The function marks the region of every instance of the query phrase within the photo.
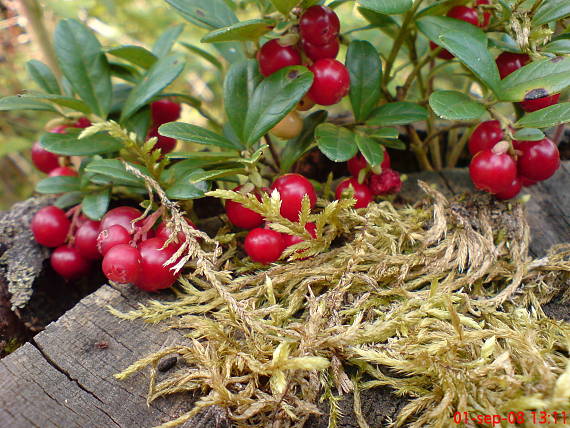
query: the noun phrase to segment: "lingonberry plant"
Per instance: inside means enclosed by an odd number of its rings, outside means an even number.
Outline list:
[[[341,0],[330,2],[310,0],[166,0],[184,19],[204,30],[203,43],[211,45],[215,52],[177,41],[184,26],[170,27],[151,49],[132,45],[104,47],[84,24],[70,18],[59,23],[55,35],[58,72],[38,61],[30,61],[27,68],[41,90],[0,99],[0,110],[31,109],[51,112],[55,116],[30,152],[36,169],[50,175],[36,185],[39,193],[58,195],[53,206],[41,210],[31,225],[38,243],[56,248],[51,265],[67,279],[87,271],[91,260],[103,259],[103,271],[111,281],[133,283],[150,292],[171,286],[190,252],[187,238],[200,235],[191,222],[193,201],[209,194],[225,199],[225,210],[233,228],[251,230],[240,244],[252,261],[269,264],[287,256],[302,258],[324,248],[325,218],[339,206],[323,209],[330,195],[359,209],[399,191],[403,184],[386,148],[413,152],[421,169],[438,170],[473,155],[470,170],[474,185],[505,200],[516,196],[521,188],[552,177],[560,162],[557,148],[563,124],[570,120],[570,103],[560,101],[570,82],[570,39],[567,26],[570,9],[561,0]],[[178,77],[198,60],[207,62],[223,79],[218,92],[223,94],[223,114],[190,94],[171,90]],[[292,170],[315,149],[334,162],[348,162],[347,179],[319,183]],[[368,24],[352,29],[343,18],[350,5]],[[199,125],[179,119],[191,108],[204,117]],[[173,215],[171,199],[186,210],[186,218]],[[186,58],[177,48],[186,47]]]

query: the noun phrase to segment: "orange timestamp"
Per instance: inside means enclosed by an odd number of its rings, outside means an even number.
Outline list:
[[[562,411],[558,412],[556,411],[548,412],[550,411],[510,412],[504,415],[494,414],[479,414],[466,412],[455,412],[453,416],[453,422],[457,424],[469,424],[474,422],[484,425],[496,426],[504,423],[508,423],[512,425],[531,423],[540,425],[561,424],[567,424],[570,420],[570,412]]]

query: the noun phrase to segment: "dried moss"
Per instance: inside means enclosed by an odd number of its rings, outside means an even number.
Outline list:
[[[398,209],[388,202],[370,205],[366,210],[354,211],[348,206],[320,200],[321,214],[302,213],[300,225],[290,224],[278,215],[278,199],[265,197],[262,203],[234,192],[219,192],[218,196],[234,199],[267,216],[274,229],[303,235],[305,221],[316,221],[318,238],[295,246],[314,257],[264,268],[238,259],[232,237],[226,234],[227,252],[208,258],[198,253],[198,261],[188,263],[199,268],[181,281],[179,297],[175,302],[152,301],[129,313],[112,312],[123,318],[165,323],[186,333],[189,340],[141,359],[116,377],[121,379],[150,366],[149,401],[168,394],[193,391],[201,397],[192,411],[162,426],[178,426],[208,407],[225,408],[235,427],[267,426],[301,427],[310,415],[319,413],[317,403],[323,396],[330,401],[331,427],[336,425],[338,394],[355,392],[355,412],[360,426],[367,426],[359,406],[359,390],[386,385],[411,399],[395,420],[395,426],[449,426],[454,411],[499,414],[521,410],[568,410],[570,402],[569,324],[546,318],[540,306],[569,285],[570,246],[555,247],[544,259],[533,260],[528,256],[529,230],[522,207],[493,203],[488,197],[476,196],[448,202],[442,195],[421,184],[431,198],[415,206]],[[155,381],[159,359],[175,353],[187,364],[161,381]],[[294,258],[300,258],[297,252],[288,252]]]

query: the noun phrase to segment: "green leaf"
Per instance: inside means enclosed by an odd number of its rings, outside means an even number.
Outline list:
[[[257,41],[259,38],[273,29],[276,23],[274,20],[266,19],[251,19],[253,20],[241,21],[230,26],[214,30],[204,36],[201,40],[202,43],[237,41]]]
[[[111,48],[107,50],[107,53],[114,56],[128,61],[131,63],[141,67],[145,69],[149,68],[156,63],[157,57],[153,53],[149,51],[145,48],[140,46],[130,45],[124,45],[117,47]]]
[[[78,191],[73,191],[71,192],[65,193],[58,197],[54,204],[56,206],[62,209],[70,208],[71,207],[80,204],[82,201],[83,196],[82,192]]]
[[[299,0],[271,0],[271,2],[277,10],[281,13],[286,16],[288,16],[289,12],[299,3]]]
[[[15,96],[11,96],[0,98],[0,111],[25,110],[41,110],[46,111],[57,112],[54,107],[35,98],[21,95],[17,95]]]
[[[110,153],[118,151],[123,147],[122,143],[105,133],[100,133],[78,140],[79,132],[69,132],[65,134],[47,133],[40,138],[40,143],[43,148],[53,153],[68,156],[88,156],[98,154]]]
[[[139,71],[135,66],[128,64],[117,62],[111,61],[109,62],[112,76],[126,81],[135,84],[139,82],[141,75]]]
[[[570,102],[561,103],[530,113],[528,113],[515,123],[515,126],[521,128],[546,128],[570,122]]]
[[[355,140],[355,134],[345,128],[329,123],[320,124],[316,129],[315,136],[319,148],[326,157],[335,162],[342,162],[347,161],[356,155],[358,151],[358,147]]]
[[[130,186],[140,187],[144,188],[144,181],[126,170],[126,169],[120,160],[116,159],[96,159],[89,163],[85,168],[85,172],[102,176],[108,178],[112,184]],[[140,165],[130,164],[132,166],[140,170],[143,174],[148,175],[148,171]]]
[[[248,106],[250,105],[254,90],[259,84],[263,78],[259,71],[257,61],[252,59],[233,64],[230,68],[226,76],[224,84],[224,103],[226,114],[234,132],[242,142],[244,139],[244,129]]]
[[[240,42],[220,42],[218,43],[213,43],[213,45],[217,51],[221,54],[228,63],[232,64],[237,63],[243,61],[247,59],[244,48],[244,44]]]
[[[224,69],[223,68],[222,63],[213,55],[205,50],[191,44],[185,42],[181,42],[182,45],[190,51],[196,54],[213,65],[220,70]]]
[[[525,128],[519,130],[514,133],[513,138],[518,141],[539,141],[545,138],[545,134],[539,129],[533,128]]]
[[[34,94],[36,93],[30,95],[30,97],[46,100],[58,105],[86,114],[91,114],[92,112],[90,108],[86,103],[81,100],[74,98],[66,96],[54,94]]]
[[[213,160],[217,161],[221,160],[226,161],[233,159],[235,159],[237,155],[236,152],[218,152],[202,151],[197,152],[176,152],[167,154],[166,157],[170,159],[181,159],[204,160]]]
[[[49,177],[44,179],[37,183],[36,188],[36,192],[44,194],[56,194],[70,192],[79,190],[80,181],[78,177],[60,176],[55,177]]]
[[[187,200],[200,198],[204,196],[204,194],[210,190],[210,183],[206,181],[200,181],[196,182],[194,181],[196,176],[204,172],[203,170],[196,170],[191,173],[185,175],[170,186],[166,191],[167,198],[181,200]]]
[[[324,110],[320,110],[311,114],[304,119],[303,130],[296,138],[288,141],[281,154],[281,170],[285,172],[289,171],[295,162],[301,158],[308,150],[311,146],[314,140],[314,136],[316,127],[325,121],[328,116],[328,112]]]
[[[105,189],[98,191],[87,194],[83,199],[82,206],[82,210],[84,214],[88,217],[93,220],[100,220],[107,211],[109,206],[111,194],[110,189]]]
[[[499,91],[500,83],[500,79],[497,67],[494,59],[489,52],[487,39],[485,33],[479,28],[469,23],[453,18],[437,16],[426,16],[417,21],[418,28],[433,42],[449,51],[471,70],[474,74],[492,90],[496,93]]]
[[[152,49],[153,54],[158,57],[162,57],[169,54],[174,44],[181,34],[184,29],[184,25],[182,24],[169,28],[165,31],[163,33],[156,41]]]
[[[59,22],[55,32],[55,50],[61,70],[79,97],[89,105],[93,112],[104,119],[107,115],[112,103],[112,90],[110,66],[99,42],[89,29],[79,22],[72,19],[67,19]]]
[[[407,11],[411,8],[413,4],[413,0],[358,0],[357,2],[358,6],[367,9],[384,14],[389,15],[401,14]]]
[[[472,120],[480,118],[486,111],[484,106],[463,93],[455,91],[437,91],[432,93],[429,99],[430,106],[436,115],[444,119],[451,120]]]
[[[177,139],[182,141],[208,145],[212,145],[228,149],[240,150],[244,148],[243,146],[236,146],[235,143],[222,136],[202,127],[190,124],[178,122],[172,122],[160,126],[159,131],[161,135]]]
[[[544,0],[540,5],[534,14],[532,21],[533,28],[570,16],[570,3],[566,0]]]
[[[371,166],[376,166],[381,164],[384,158],[384,147],[375,140],[365,135],[355,134],[355,140],[358,148],[367,161]]]
[[[383,128],[370,130],[367,132],[367,136],[378,139],[398,139],[399,137],[399,132],[397,128],[391,127],[387,127]]]
[[[396,102],[386,104],[375,109],[371,114],[369,119],[366,123],[370,125],[379,126],[385,126],[404,125],[416,122],[427,120],[428,114],[427,110],[423,107],[417,104],[409,102]]]
[[[124,106],[120,121],[123,121],[149,102],[155,96],[159,93],[177,78],[182,73],[185,64],[175,55],[170,55],[161,58],[149,69],[141,81],[131,92]]]
[[[511,101],[515,102],[537,98],[558,93],[570,85],[570,57],[555,57],[555,58],[536,61],[530,63],[507,76],[502,82],[501,89],[499,96],[501,101]]]
[[[368,41],[354,41],[350,43],[347,54],[346,65],[350,74],[350,90],[349,94],[356,121],[362,121],[367,118],[380,99],[381,92],[382,68],[382,64],[377,50]]]
[[[422,9],[416,14],[416,18],[430,15],[445,16],[450,9],[455,6],[464,5],[468,4],[471,0],[441,0],[430,5]]]
[[[551,42],[542,48],[542,51],[554,53],[559,55],[566,54],[570,54],[570,39],[559,39]]]
[[[378,28],[387,35],[392,38],[396,37],[400,28],[400,26],[396,20],[390,16],[383,14],[367,9],[362,8],[358,7],[358,12],[374,27]]]
[[[58,82],[55,76],[49,67],[45,64],[40,61],[36,60],[31,60],[26,63],[28,72],[33,79],[46,93],[53,94],[61,94],[61,90],[59,86]]]
[[[224,0],[166,0],[166,2],[177,10],[181,15],[185,19],[197,26],[208,29],[215,29],[228,26],[238,21],[236,15]]]
[[[243,168],[232,168],[228,169],[215,170],[198,172],[192,174],[191,178],[188,178],[188,182],[191,184],[196,184],[208,180],[213,180],[229,176],[237,175],[241,174],[242,175],[247,174],[247,171]]]
[[[313,80],[313,75],[307,68],[300,66],[287,67],[276,72],[263,80],[255,90],[248,106],[244,129],[243,140],[248,147],[257,141],[288,114],[298,103],[311,87]]]
[[[391,148],[398,150],[405,150],[406,148],[406,144],[400,140],[396,139],[383,139],[381,140],[380,140],[382,145],[386,147]],[[371,138],[377,138],[373,135],[370,135]]]
[[[122,126],[126,127],[129,131],[136,133],[138,139],[142,141],[146,140],[147,134],[152,122],[150,106],[146,106],[139,110],[125,121]]]

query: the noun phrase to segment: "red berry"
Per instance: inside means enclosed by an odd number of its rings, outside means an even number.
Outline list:
[[[532,112],[537,111],[550,106],[554,105],[558,103],[560,97],[560,93],[554,95],[533,99],[524,100],[520,104],[525,112]]]
[[[453,18],[467,22],[475,26],[479,26],[479,19],[478,14],[476,10],[472,8],[464,6],[455,6],[447,12],[447,16]]]
[[[77,177],[78,175],[77,171],[69,167],[58,167],[54,169],[49,173],[49,177],[68,176],[73,177]]]
[[[169,137],[163,136],[158,133],[158,127],[154,127],[149,130],[147,136],[147,140],[153,137],[157,137],[157,141],[152,150],[156,150],[160,149],[163,154],[170,153],[176,147],[177,141],[176,139]]]
[[[226,213],[230,222],[236,226],[246,229],[252,229],[260,226],[263,222],[263,217],[259,214],[253,211],[234,201],[228,200],[225,205]],[[257,199],[261,202],[261,197],[258,192],[254,192]],[[234,191],[238,191],[243,187],[239,186],[234,189]]]
[[[348,71],[343,64],[333,59],[322,59],[315,62],[310,68],[314,75],[314,81],[308,93],[309,97],[316,103],[325,106],[337,104],[343,97],[347,95],[350,87],[350,76]]]
[[[347,190],[351,186],[354,190],[354,199],[356,199],[356,203],[353,208],[363,208],[368,206],[373,199],[373,195],[370,189],[366,185],[358,183],[358,180],[354,178],[350,178],[343,181],[337,186],[336,193],[336,199],[343,199],[343,192]]]
[[[302,63],[301,56],[294,46],[284,46],[280,44],[279,39],[272,39],[263,45],[259,51],[257,57],[261,74],[267,77],[268,76],[281,69],[290,66],[301,65]]]
[[[34,216],[31,223],[31,229],[35,239],[40,244],[47,247],[57,247],[65,243],[70,227],[70,222],[64,211],[57,207],[53,206],[48,206],[39,210]]]
[[[552,176],[560,166],[560,157],[558,147],[550,140],[546,138],[539,141],[515,141],[514,146],[516,150],[522,152],[518,159],[518,164],[519,174],[524,177],[531,180],[538,181],[546,180]]]
[[[332,9],[324,6],[312,6],[305,11],[301,17],[299,22],[299,26],[301,37],[306,41],[315,45],[323,45],[329,43],[338,36],[340,29],[340,22],[338,17]]]
[[[96,260],[102,257],[98,249],[97,244],[97,240],[99,233],[100,221],[87,220],[78,228],[75,234],[75,239],[74,243],[75,247],[83,258],[90,260]]]
[[[501,200],[506,200],[511,199],[517,196],[520,192],[522,188],[522,183],[520,178],[516,177],[508,188],[501,192],[496,193],[496,197]]]
[[[490,149],[486,149],[481,151],[474,156],[469,167],[471,178],[476,188],[487,191],[491,193],[496,193],[503,192],[511,186],[517,175],[517,169],[516,164],[512,157],[506,153],[499,154]]]
[[[131,242],[132,238],[131,234],[122,226],[118,224],[114,224],[105,229],[101,230],[96,239],[96,245],[98,250],[101,255],[105,256],[108,251],[112,248],[118,245],[124,244],[128,244]]]
[[[103,217],[101,221],[101,230],[106,229],[113,225],[118,225],[122,226],[129,232],[134,232],[132,221],[136,219],[141,217],[142,213],[137,209],[132,207],[126,206],[122,206],[109,210]],[[139,225],[140,221],[136,223],[138,227]]]
[[[245,242],[245,250],[247,254],[253,261],[264,264],[269,264],[278,260],[285,248],[285,244],[281,233],[268,229],[257,228],[250,231],[246,237]]]
[[[304,195],[308,195],[311,209],[315,206],[317,199],[315,189],[308,179],[299,174],[291,173],[277,178],[271,186],[271,191],[278,190],[282,202],[280,212],[283,217],[293,221],[298,221]]]
[[[316,61],[320,59],[324,59],[328,58],[335,59],[338,54],[340,46],[338,38],[334,38],[331,42],[323,45],[316,45],[309,42],[305,40],[302,41],[302,48],[305,53],[312,61]]]
[[[80,117],[73,125],[73,127],[82,129],[90,127],[92,124],[92,123],[89,119],[85,117]]]
[[[478,26],[483,28],[488,26],[490,22],[491,17],[491,13],[486,9],[482,8],[478,8],[479,22]],[[489,0],[477,0],[476,5],[477,6],[490,4]]]
[[[155,237],[167,241],[170,237],[172,233],[167,227],[165,222],[161,222],[157,227]],[[177,235],[177,242],[173,242],[169,245],[175,246],[178,249],[182,243],[186,240],[184,233],[180,232]],[[195,225],[189,220],[185,219],[190,226],[195,229]]]
[[[358,178],[360,171],[368,166],[368,164],[366,160],[362,154],[358,153],[357,155],[350,159],[347,163],[348,169],[350,173],[354,178]],[[384,153],[384,158],[380,166],[382,170],[390,169],[391,165],[391,161],[389,153],[385,148]]]
[[[469,151],[472,156],[482,150],[491,149],[499,142],[503,140],[504,134],[500,122],[496,120],[486,121],[479,124],[475,129],[470,137],[468,144]]]
[[[171,101],[167,99],[161,99],[151,103],[151,107],[152,123],[156,126],[175,121],[179,119],[181,114],[181,105],[177,103]]]
[[[110,249],[103,259],[102,266],[102,271],[109,280],[121,284],[134,284],[139,278],[141,267],[141,256],[139,250],[127,244],[120,244]]]
[[[507,52],[502,52],[496,59],[496,63],[498,67],[501,79],[503,79],[509,75],[513,72],[519,69],[530,62],[530,57],[526,54],[522,54]]]
[[[304,241],[304,239],[296,235],[282,234],[284,244],[286,249],[287,248],[293,245]],[[311,235],[314,240],[317,236],[316,233],[316,227],[315,223],[310,222],[305,224],[305,230]]]
[[[76,248],[65,246],[60,246],[52,253],[50,261],[54,271],[64,278],[68,280],[77,278],[87,274],[90,268],[90,263],[84,258],[80,254]]]
[[[31,151],[31,155],[32,161],[35,167],[39,170],[47,174],[49,174],[53,170],[59,167],[59,158],[57,155],[50,152],[41,147],[40,142],[35,142],[32,147]]]
[[[162,266],[176,253],[177,247],[170,245],[165,248],[162,248],[165,242],[164,240],[155,237],[142,242],[139,246],[141,261],[141,267],[139,279],[135,283],[136,286],[146,291],[155,291],[171,287],[179,276],[170,269],[172,266]]]
[[[529,187],[533,186],[537,184],[537,181],[533,180],[531,180],[523,176],[519,176],[520,180],[523,187]]]
[[[399,173],[393,170],[388,168],[383,170],[381,174],[373,174],[370,178],[369,187],[374,195],[381,195],[394,194],[400,192],[402,185]]]

